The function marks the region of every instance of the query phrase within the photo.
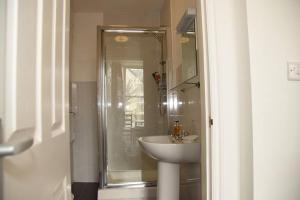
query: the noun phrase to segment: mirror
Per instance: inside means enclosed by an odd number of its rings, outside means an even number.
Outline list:
[[[188,8],[182,17],[180,21],[177,26],[177,32],[179,40],[179,44],[181,52],[181,66],[180,73],[181,71],[180,82],[182,83],[196,76],[197,76],[197,56],[196,41],[195,24],[196,10],[192,8]]]
[[[181,78],[182,78],[181,82],[183,82],[192,78],[197,75],[197,57],[196,42],[195,25],[195,21],[194,21],[189,28],[188,32],[181,33],[180,42],[181,46],[182,66],[181,72],[182,74]]]

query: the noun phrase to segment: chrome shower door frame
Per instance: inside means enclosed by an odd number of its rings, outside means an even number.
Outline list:
[[[99,174],[99,188],[124,187],[141,187],[156,186],[156,181],[152,182],[146,182],[142,181],[138,182],[128,182],[113,184],[109,184],[107,180],[108,167],[107,144],[107,105],[106,79],[106,75],[105,66],[106,62],[105,58],[104,37],[104,32],[127,33],[156,33],[164,34],[164,43],[166,40],[166,34],[167,28],[163,27],[151,28],[132,27],[106,26],[101,26],[97,28],[97,42],[98,70],[97,74],[98,78],[97,83],[97,91],[98,125],[99,147],[99,167],[100,165]]]

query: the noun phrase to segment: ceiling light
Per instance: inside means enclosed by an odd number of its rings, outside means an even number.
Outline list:
[[[124,35],[119,35],[115,36],[114,40],[117,42],[127,42],[128,41],[128,37]]]
[[[180,43],[185,43],[189,42],[190,39],[187,37],[183,37],[183,35],[180,39]]]

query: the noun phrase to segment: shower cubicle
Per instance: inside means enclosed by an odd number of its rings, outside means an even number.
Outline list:
[[[157,29],[121,28],[105,27],[100,27],[98,30],[98,53],[99,57],[98,84],[97,88],[98,96],[98,129],[100,146],[100,187],[141,186],[156,185],[157,176],[156,161],[144,154],[140,148],[137,139],[142,136],[153,135],[164,135],[168,133],[167,96],[166,73],[166,52],[165,29],[161,28]]]

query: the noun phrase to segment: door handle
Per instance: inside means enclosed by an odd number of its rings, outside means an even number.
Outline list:
[[[30,137],[22,139],[21,139],[17,141],[10,142],[2,144],[0,144],[0,158],[6,156],[16,155],[21,153],[25,151],[30,148],[33,144],[33,138],[28,138]]]
[[[17,139],[12,140],[7,142],[7,143],[0,144],[0,158],[4,157],[5,156],[10,156],[19,154],[25,151],[30,148],[33,144],[34,140],[33,141],[33,137],[25,136],[24,137],[20,137]],[[1,117],[0,119],[0,137],[2,136]]]

